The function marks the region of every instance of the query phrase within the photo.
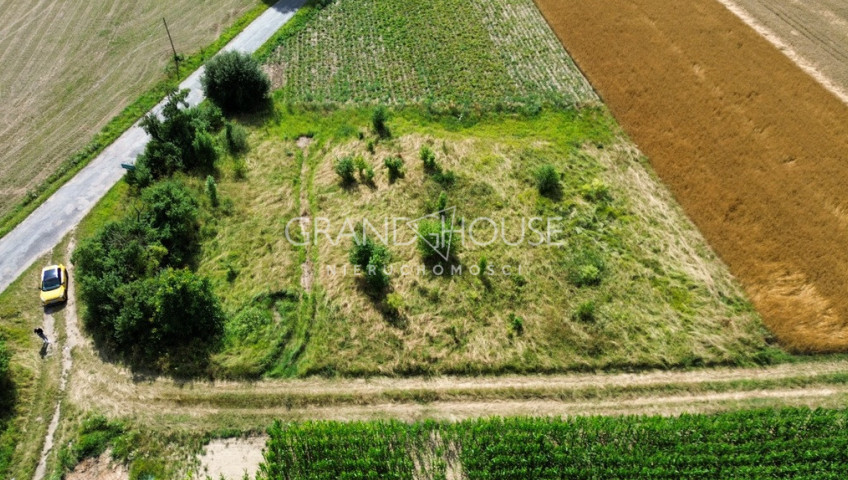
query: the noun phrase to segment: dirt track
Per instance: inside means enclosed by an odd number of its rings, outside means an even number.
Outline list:
[[[848,113],[848,108],[723,6],[714,0],[671,2],[660,0],[615,0],[588,2],[573,0],[536,0],[538,7],[628,133],[650,158],[653,166],[723,260],[744,285],[767,324],[786,347],[798,351],[828,351],[848,349]]]

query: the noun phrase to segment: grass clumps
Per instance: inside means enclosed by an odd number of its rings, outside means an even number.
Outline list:
[[[594,322],[596,319],[596,305],[594,301],[589,300],[580,304],[575,312],[574,317],[578,320],[582,322]]]
[[[511,335],[521,336],[524,332],[524,319],[518,316],[513,313],[510,313],[508,318],[511,331]]]
[[[419,154],[419,158],[421,159],[425,172],[431,173],[435,173],[440,171],[436,158],[435,152],[429,147],[425,145],[421,147]]]
[[[380,295],[388,288],[390,280],[386,268],[390,261],[391,257],[389,251],[385,246],[377,244],[367,236],[363,235],[354,238],[349,254],[349,259],[352,264],[360,268],[365,278],[365,285],[370,293]]]
[[[398,156],[387,157],[384,161],[384,164],[388,172],[389,180],[391,183],[405,176],[404,162],[402,158]]]
[[[561,195],[561,191],[560,176],[555,167],[549,164],[541,166],[534,174],[537,191],[542,195],[551,198],[555,198]]]
[[[353,158],[349,156],[345,156],[336,160],[334,167],[334,171],[339,177],[344,185],[349,185],[355,183],[355,177],[356,167]]]
[[[613,199],[608,186],[604,182],[599,179],[594,179],[589,183],[585,184],[580,187],[580,192],[583,198],[590,202],[599,203],[607,203],[612,201]]]
[[[606,270],[606,264],[601,254],[592,249],[586,248],[580,250],[571,257],[568,267],[568,277],[570,282],[577,287],[587,287],[600,285]]]

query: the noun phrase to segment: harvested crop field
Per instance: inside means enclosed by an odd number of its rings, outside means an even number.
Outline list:
[[[843,101],[848,102],[848,4],[841,0],[808,0],[801,2],[794,0],[719,0],[732,10],[811,74],[820,77],[822,82],[842,97]]]
[[[125,2],[114,0],[75,2],[0,0],[3,23],[0,27],[0,131],[0,216],[7,213],[75,152],[81,149],[115,116],[147,89],[164,77],[164,70],[172,61],[171,47],[161,20],[166,16],[178,53],[187,55],[212,42],[237,18],[259,2],[255,0],[226,0],[214,2],[190,0]]]
[[[721,4],[713,0],[671,3],[659,0],[612,0],[604,3],[569,0],[535,0],[549,23],[629,134],[651,159],[654,167],[718,253],[744,285],[767,324],[786,347],[796,351],[844,351],[848,345],[848,193],[848,108]]]

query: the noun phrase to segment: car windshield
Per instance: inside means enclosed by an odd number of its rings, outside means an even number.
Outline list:
[[[48,271],[44,273],[42,284],[42,290],[45,291],[53,290],[59,288],[61,285],[61,281],[59,275],[58,269],[54,269]]]

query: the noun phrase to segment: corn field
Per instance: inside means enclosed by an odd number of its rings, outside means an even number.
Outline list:
[[[344,423],[324,422],[273,425],[260,477],[268,480],[311,479],[443,479],[447,478],[484,479],[728,479],[812,478],[819,479],[848,479],[848,410],[785,409],[744,411],[711,415],[685,415],[678,417],[583,417],[564,420],[545,418],[474,419],[456,423],[429,422],[409,424],[393,421]]]

